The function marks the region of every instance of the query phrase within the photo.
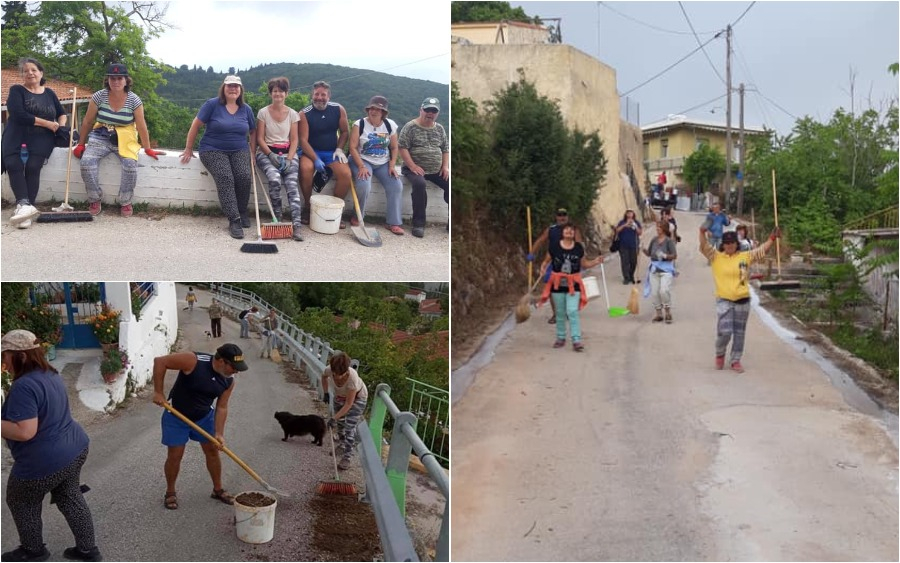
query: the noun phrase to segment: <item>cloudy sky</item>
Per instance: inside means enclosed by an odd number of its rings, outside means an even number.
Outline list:
[[[245,2],[192,0],[170,2],[166,19],[178,27],[149,42],[148,49],[153,57],[175,67],[183,65],[209,67],[223,73],[230,67],[241,69],[262,64],[283,62],[332,64],[372,70],[408,77],[449,83],[450,48],[449,43],[449,2],[429,3],[427,9],[413,9],[412,4],[389,0],[376,3],[351,0],[336,2]]]
[[[898,96],[898,79],[888,73],[887,67],[900,59],[900,37],[898,33],[898,2],[682,2],[583,2],[510,2],[514,6],[522,6],[528,14],[547,18],[560,17],[563,42],[603,61],[617,71],[618,90],[639,103],[641,125],[665,119],[668,114],[685,114],[695,118],[725,121],[725,78],[726,36],[711,41],[702,49],[664,74],[640,86],[693,51],[715,36],[716,32],[737,21],[733,28],[732,82],[735,88],[743,81],[748,89],[745,99],[745,125],[766,126],[786,135],[798,117],[806,115],[826,122],[838,107],[851,108],[851,73],[855,76],[854,95],[856,108],[881,107],[885,100]],[[732,96],[732,124],[737,126],[738,96]]]

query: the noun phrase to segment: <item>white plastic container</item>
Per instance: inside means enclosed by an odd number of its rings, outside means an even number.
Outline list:
[[[589,276],[582,278],[584,285],[585,294],[589,300],[600,296],[600,290],[598,282],[596,277],[592,276]]]
[[[310,228],[314,231],[323,234],[334,234],[338,232],[340,223],[340,219],[345,205],[344,200],[333,196],[319,194],[311,196]]]
[[[240,494],[236,495],[234,504],[235,514],[235,527],[238,538],[245,543],[260,544],[272,541],[274,534],[274,524],[277,499],[269,493],[258,491],[251,491],[272,499],[272,504],[262,507],[247,506],[239,503]]]

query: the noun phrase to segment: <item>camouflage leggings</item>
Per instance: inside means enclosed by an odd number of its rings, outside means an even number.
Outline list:
[[[730,362],[740,361],[743,352],[746,329],[750,311],[750,302],[740,303],[719,298],[716,303],[717,323],[716,356],[725,356],[728,343],[733,338]]]
[[[118,198],[119,205],[126,205],[131,203],[136,183],[138,164],[137,160],[121,157],[118,152],[118,147],[114,146],[106,136],[91,132],[89,136],[85,151],[81,159],[80,170],[89,201],[93,202],[100,201],[103,195],[99,180],[99,161],[112,153],[121,162],[122,170]]]
[[[273,212],[278,220],[281,220],[282,210],[281,188],[284,186],[290,208],[293,226],[300,228],[301,222],[302,202],[299,189],[299,155],[294,158],[285,172],[281,173],[262,151],[257,151],[256,157],[257,166],[267,178],[268,184],[268,190]]]
[[[366,399],[357,399],[345,416],[337,420],[337,431],[340,442],[337,451],[343,458],[349,460],[352,456],[356,439],[357,425],[365,409],[367,401]],[[345,403],[345,397],[335,397],[334,402],[334,413],[342,409]]]

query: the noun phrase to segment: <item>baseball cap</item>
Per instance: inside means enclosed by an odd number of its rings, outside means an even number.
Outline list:
[[[237,370],[240,371],[244,371],[248,370],[248,366],[244,361],[242,350],[235,344],[227,343],[218,348],[216,352],[218,356]]]
[[[381,110],[385,112],[385,116],[388,112],[388,102],[385,97],[376,95],[371,98],[365,109],[368,110],[372,108],[376,108]]]
[[[557,215],[567,215],[568,213],[566,208],[558,208],[556,212]]]
[[[725,231],[722,236],[722,244],[729,243],[738,243],[738,236],[736,231]]]
[[[35,334],[27,330],[21,329],[16,329],[8,332],[0,341],[0,346],[3,352],[8,351],[22,351],[31,350],[39,347]]]
[[[423,100],[421,105],[421,109],[427,109],[432,108],[440,111],[440,104],[437,98],[430,97]]]
[[[241,77],[233,75],[229,75],[227,76],[226,76],[223,83],[227,85],[228,84],[235,84],[243,86],[242,85]]]
[[[118,63],[114,63],[108,67],[107,76],[128,76],[127,68],[122,64]]]

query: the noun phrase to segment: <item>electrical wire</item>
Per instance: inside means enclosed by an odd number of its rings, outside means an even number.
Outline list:
[[[728,95],[726,94],[722,94],[717,97],[697,105],[687,109],[681,110],[675,113],[675,115],[681,115],[708,105],[724,98]],[[658,119],[649,122],[654,123],[658,121],[663,121],[663,119]]]
[[[695,30],[681,1],[679,1],[678,4],[689,26],[698,45],[702,44],[701,43],[700,39]],[[722,83],[727,85],[726,82],[717,69],[713,63],[711,59],[705,49],[701,47],[705,57],[716,74]]]
[[[743,18],[756,3],[756,1],[754,1],[750,3],[750,4],[745,10],[731,25],[733,27]]]
[[[664,74],[700,50],[712,41],[720,37],[723,31],[720,32],[680,59],[671,65],[647,80],[631,89],[619,95],[619,97],[623,97],[635,91]]]
[[[670,30],[651,25],[636,19],[615,9],[601,1],[597,3],[626,19],[654,30],[666,33],[678,35],[690,35],[690,33],[681,31]],[[714,31],[710,31],[698,32],[701,34],[705,35],[718,33],[720,31],[716,30]]]

